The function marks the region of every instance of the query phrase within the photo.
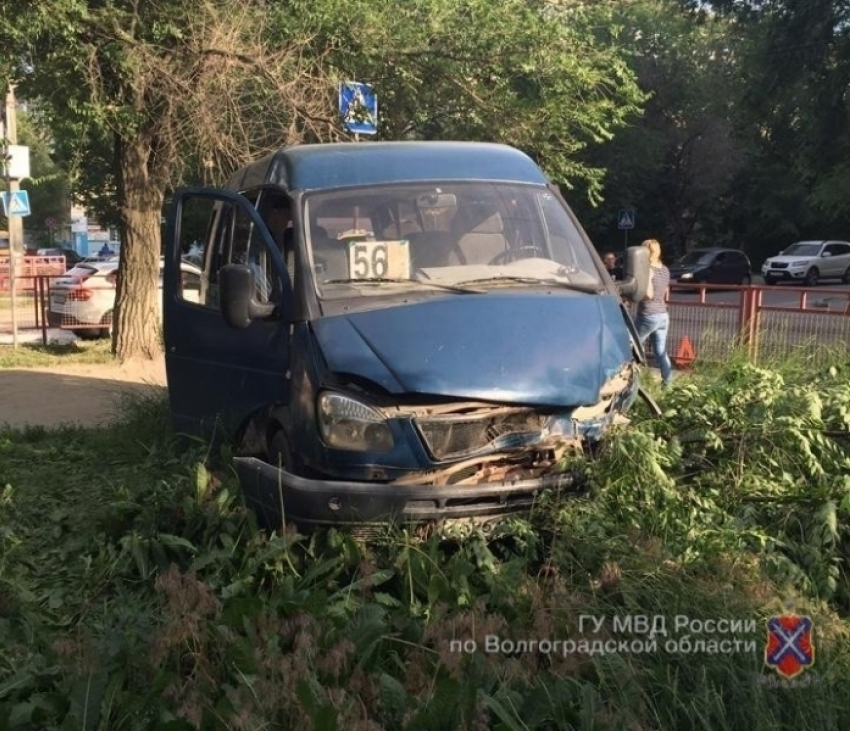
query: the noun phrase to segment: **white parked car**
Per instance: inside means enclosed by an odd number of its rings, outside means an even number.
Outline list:
[[[799,281],[808,286],[814,286],[822,279],[838,279],[846,284],[850,284],[850,243],[845,241],[826,240],[828,241],[801,241],[793,244],[778,255],[767,259],[762,266],[762,275],[766,284],[770,285],[780,281]]]
[[[102,261],[83,261],[53,281],[50,287],[48,310],[48,321],[51,327],[70,329],[80,338],[111,337],[112,317],[116,294],[116,282],[118,270],[118,256]],[[199,268],[184,261],[181,266],[187,291],[197,292],[202,274]],[[159,288],[161,293],[164,261],[160,260]],[[160,295],[158,302],[161,319],[162,313],[162,303]]]

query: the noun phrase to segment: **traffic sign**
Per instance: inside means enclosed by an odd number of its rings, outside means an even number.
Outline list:
[[[357,134],[376,134],[378,117],[377,98],[370,85],[359,82],[345,82],[340,84],[339,91],[339,111],[345,130]]]
[[[7,217],[12,215],[25,216],[30,215],[30,205],[27,191],[23,190],[10,192],[4,192],[2,197],[4,213]]]
[[[9,144],[6,148],[6,163],[4,169],[4,176],[17,180],[30,177],[30,149],[28,146],[14,145]]]
[[[622,230],[634,229],[635,225],[635,209],[620,209],[618,216],[618,228]]]

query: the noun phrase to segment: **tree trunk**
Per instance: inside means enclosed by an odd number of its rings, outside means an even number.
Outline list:
[[[117,153],[120,209],[123,229],[115,309],[113,315],[113,334],[112,351],[122,362],[130,358],[153,359],[162,352],[160,291],[158,286],[161,241],[161,214],[164,197],[162,187],[154,182],[158,177],[150,175],[149,162],[152,146],[141,137],[134,140],[121,140],[117,142]]]

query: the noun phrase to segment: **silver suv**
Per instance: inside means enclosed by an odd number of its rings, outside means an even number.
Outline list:
[[[762,273],[765,283],[770,285],[780,281],[800,281],[807,286],[814,286],[822,279],[838,279],[846,284],[850,284],[850,243],[843,241],[826,240],[828,241],[802,241],[793,244],[776,256],[767,259],[762,266]]]

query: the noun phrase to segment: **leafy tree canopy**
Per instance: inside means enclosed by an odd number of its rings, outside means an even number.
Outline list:
[[[19,3],[0,26],[0,41],[19,61],[14,74],[24,97],[42,102],[75,190],[105,219],[112,202],[124,239],[116,311],[116,351],[122,358],[159,351],[155,328],[156,277],[161,211],[165,195],[176,183],[203,170],[218,179],[252,157],[286,143],[339,138],[334,93],[337,81],[352,77],[373,82],[383,101],[382,137],[500,139],[534,154],[554,178],[567,185],[584,179],[590,198],[598,197],[602,171],[578,160],[577,153],[591,143],[606,141],[644,99],[615,43],[595,37],[593,25],[610,21],[611,6],[512,0],[494,4],[478,0],[416,0],[404,3],[328,0],[283,2],[251,0],[236,4],[219,0],[138,2],[134,0],[58,0],[49,4],[32,0]]]

